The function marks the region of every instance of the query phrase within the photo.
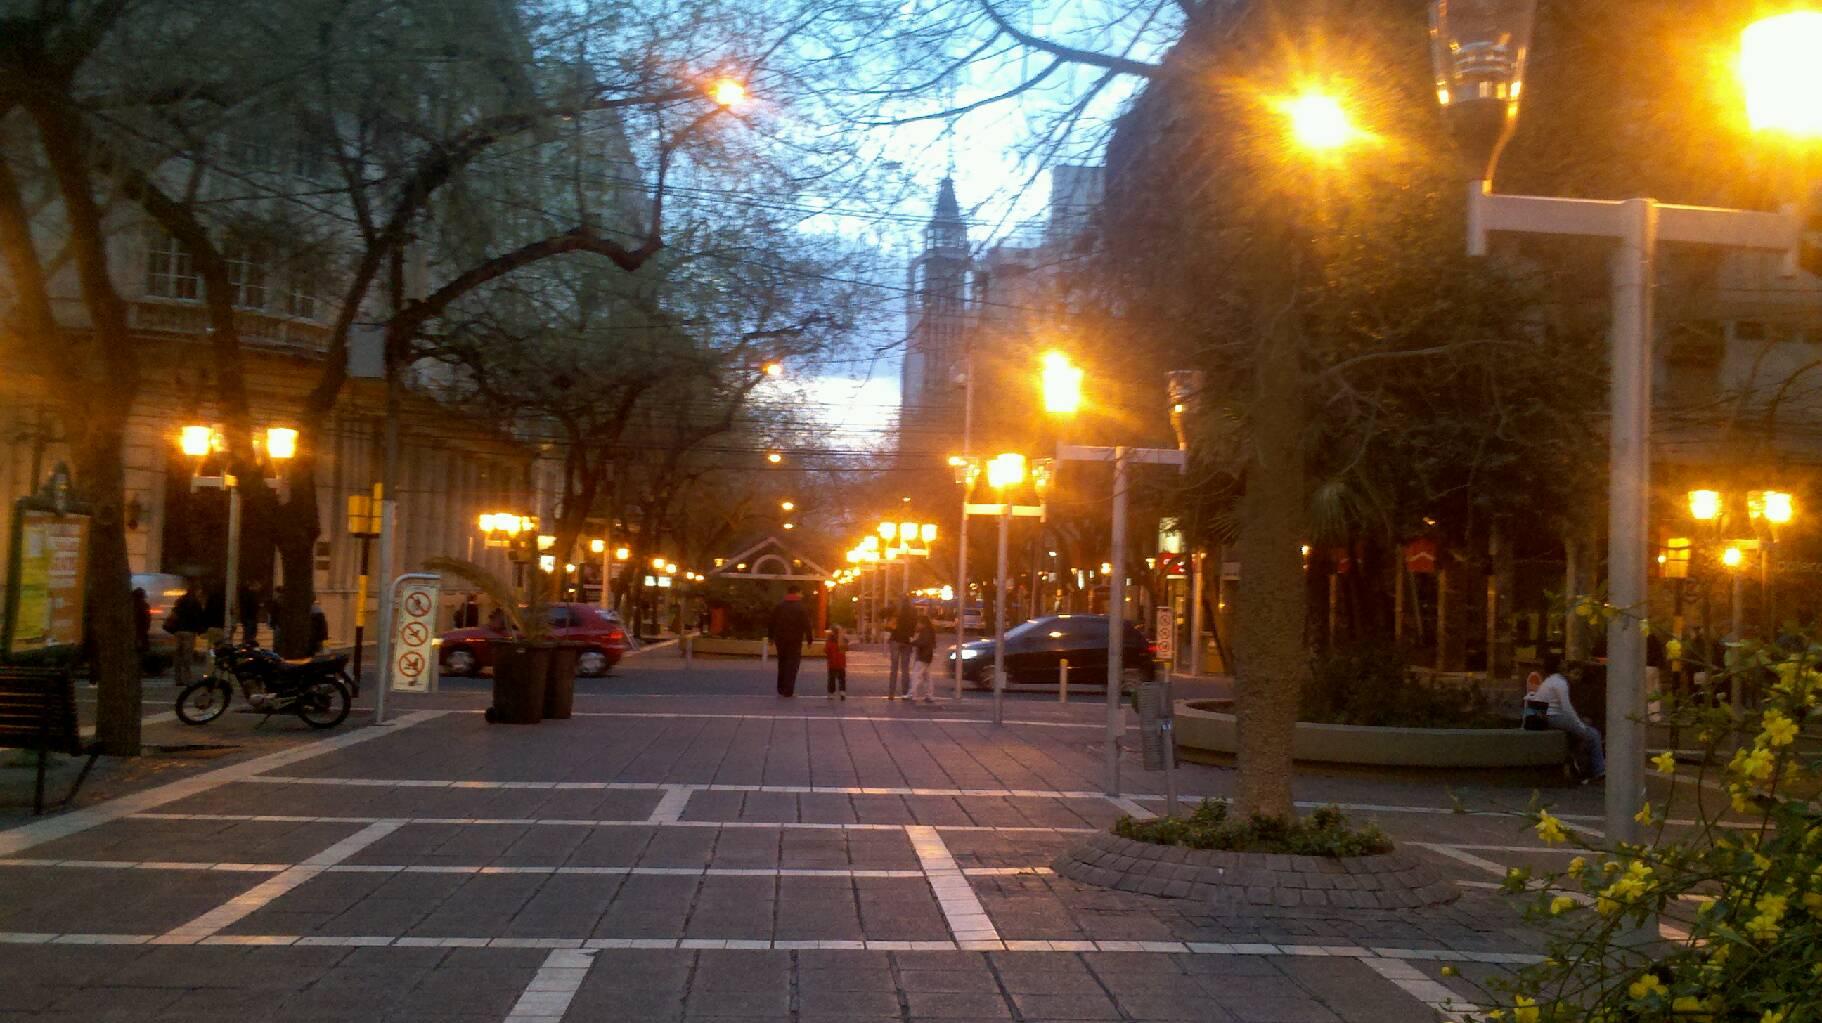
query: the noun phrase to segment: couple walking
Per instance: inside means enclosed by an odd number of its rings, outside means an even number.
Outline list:
[[[934,627],[928,615],[916,610],[909,599],[901,599],[896,609],[889,633],[889,654],[890,662],[888,699],[920,700],[925,703],[934,702],[931,672],[936,639]],[[914,677],[912,665],[914,657],[918,668]]]

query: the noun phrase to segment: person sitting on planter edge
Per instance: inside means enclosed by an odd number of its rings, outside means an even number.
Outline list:
[[[1568,681],[1562,671],[1561,658],[1553,653],[1545,657],[1543,664],[1544,679],[1526,697],[1527,710],[1541,709],[1546,727],[1566,732],[1574,743],[1577,762],[1585,766],[1588,782],[1604,778],[1604,752],[1601,734],[1580,718],[1572,703]]]

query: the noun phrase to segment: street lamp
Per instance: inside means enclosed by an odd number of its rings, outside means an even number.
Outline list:
[[[1307,92],[1279,103],[1279,110],[1289,119],[1292,137],[1303,149],[1317,153],[1326,153],[1343,148],[1356,139],[1360,134],[1340,102],[1333,96],[1316,92]]]
[[[1046,411],[1052,414],[1073,414],[1079,410],[1082,397],[1083,370],[1073,365],[1066,354],[1056,351],[1049,351],[1042,356],[1042,389]]]
[[[1717,491],[1706,489],[1698,489],[1689,491],[1687,497],[1690,514],[1693,519],[1703,522],[1713,522],[1719,519],[1722,509],[1721,494]]]
[[[1438,97],[1455,126],[1468,172],[1468,253],[1486,255],[1488,234],[1495,231],[1604,238],[1616,243],[1611,273],[1612,316],[1609,511],[1609,600],[1624,612],[1609,621],[1607,713],[1609,758],[1605,798],[1606,835],[1613,842],[1638,842],[1636,803],[1644,782],[1645,636],[1649,526],[1649,455],[1654,264],[1660,240],[1796,255],[1801,234],[1794,215],[1661,204],[1649,199],[1609,201],[1494,194],[1491,184],[1501,150],[1516,127],[1536,0],[1433,0],[1429,16]],[[1779,24],[1759,23],[1742,38],[1742,72],[1756,124],[1808,137],[1819,132],[1796,107],[1815,104],[1815,90],[1790,92],[1790,82],[1816,82],[1814,51],[1768,44],[1766,33],[1778,34]]]
[[[1748,120],[1755,131],[1777,132],[1800,138],[1822,137],[1822,62],[1816,58],[1822,51],[1822,11],[1798,11],[1763,19],[1750,26],[1742,33],[1739,72],[1745,93]]]
[[[187,424],[180,427],[178,439],[180,450],[194,461],[191,490],[218,487],[226,491],[228,500],[227,542],[224,557],[224,633],[230,642],[238,623],[239,564],[242,504],[239,481],[231,460],[224,461],[218,476],[203,476],[203,460],[212,454],[223,453],[227,449],[226,439],[220,427],[201,424]],[[255,463],[272,467],[296,456],[298,431],[287,427],[270,427],[253,437]],[[257,637],[249,634],[245,640],[252,644]]]
[[[794,502],[790,500],[785,500],[780,503],[781,510],[788,513],[795,510],[796,506]]]

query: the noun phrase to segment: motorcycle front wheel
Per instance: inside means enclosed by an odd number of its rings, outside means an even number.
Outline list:
[[[326,679],[308,686],[298,695],[294,707],[300,718],[313,728],[326,729],[338,725],[348,716],[351,706],[351,699],[347,687],[338,679]]]
[[[229,707],[232,691],[228,683],[206,678],[187,686],[180,694],[176,702],[175,712],[179,720],[186,724],[199,726],[209,724],[221,716]]]

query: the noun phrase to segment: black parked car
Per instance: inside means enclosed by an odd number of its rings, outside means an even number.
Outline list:
[[[1062,659],[1069,662],[1071,684],[1105,686],[1107,670],[1108,618],[1100,614],[1058,614],[1027,621],[1006,631],[1006,665],[1008,684],[1057,683]],[[1155,675],[1155,647],[1133,623],[1126,622],[1122,664],[1126,677],[1149,681]],[[966,643],[960,650],[963,663],[963,677],[978,689],[991,689],[995,644],[992,638]],[[952,648],[946,659],[952,675],[956,653]]]

